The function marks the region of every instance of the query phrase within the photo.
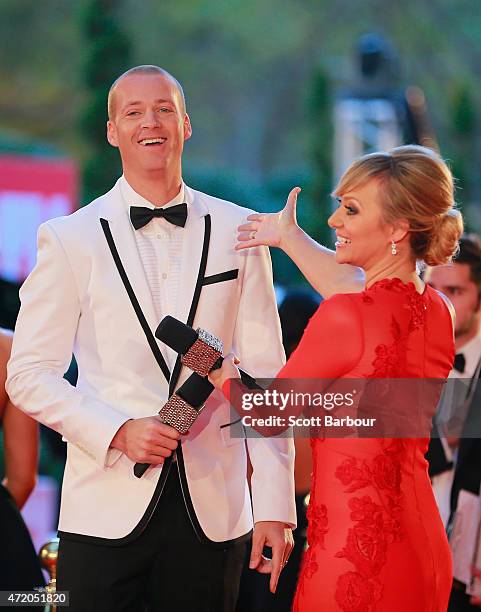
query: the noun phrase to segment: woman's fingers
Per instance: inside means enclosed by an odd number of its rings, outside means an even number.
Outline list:
[[[224,357],[224,359],[235,365],[239,364],[240,362],[240,360],[235,353],[230,352],[232,353],[230,353]]]
[[[264,243],[258,240],[252,240],[249,238],[242,238],[244,239],[239,239],[238,243],[235,245],[234,250],[238,251],[251,248],[253,247],[262,246]]]
[[[235,250],[237,251],[253,247],[263,245],[263,242],[253,238],[253,230],[249,231],[245,231],[241,232],[237,235],[237,242],[235,246]]]
[[[285,207],[279,213],[254,213],[249,215],[244,223],[238,227],[238,232],[237,243],[234,250],[238,251],[262,245],[274,247],[279,247],[282,241],[284,235],[292,225],[296,225],[296,209],[297,197],[301,190],[300,187],[295,187],[289,193]]]
[[[254,238],[259,228],[259,222],[250,222],[252,223],[243,224],[237,228],[238,233],[237,238],[237,242],[247,243],[241,245],[237,244],[234,250],[241,250],[245,248],[250,248],[257,245],[262,244]]]
[[[259,222],[253,222],[244,224],[238,226],[237,231],[239,232],[243,232],[256,231],[259,227]]]
[[[298,194],[302,191],[300,187],[294,187],[290,192],[287,199],[285,210],[291,217],[295,217],[297,201]]]
[[[242,242],[238,242],[235,246],[234,249],[235,251],[239,251],[251,248],[257,246],[259,246],[259,243],[255,241],[251,241],[248,239],[242,239],[246,241]]]
[[[227,379],[235,378],[239,378],[240,375],[236,365],[241,362],[234,353],[230,353],[224,357],[221,367],[210,372],[208,378],[211,383],[218,389],[222,389],[224,384]]]
[[[239,232],[237,238],[239,240],[245,241],[246,240],[251,240],[252,238],[252,232],[250,231],[241,231],[243,232]]]

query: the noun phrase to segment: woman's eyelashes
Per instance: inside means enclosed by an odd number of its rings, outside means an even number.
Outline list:
[[[338,206],[343,206],[346,211],[346,214],[350,215],[354,215],[358,213],[358,209],[354,206],[347,204],[343,204],[341,196],[337,196],[336,198],[335,196],[335,201],[337,202]]]

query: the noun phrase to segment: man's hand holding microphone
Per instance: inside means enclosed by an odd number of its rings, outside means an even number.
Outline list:
[[[151,465],[158,465],[163,464],[166,458],[171,456],[177,447],[181,434],[173,427],[162,422],[160,416],[151,416],[143,418],[133,419],[128,421],[121,426],[112,440],[110,446],[123,452],[129,459],[135,463],[145,463]]]

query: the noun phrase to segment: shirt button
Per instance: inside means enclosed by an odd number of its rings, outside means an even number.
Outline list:
[[[164,280],[167,279],[167,275],[168,277],[167,273],[163,273],[162,276],[162,277]]]

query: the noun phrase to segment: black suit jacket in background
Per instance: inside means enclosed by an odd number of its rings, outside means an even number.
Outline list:
[[[451,494],[451,513],[456,510],[459,493],[461,488],[474,494],[479,495],[481,480],[481,383],[478,381],[468,413],[462,436],[459,443],[457,460],[453,484]]]

